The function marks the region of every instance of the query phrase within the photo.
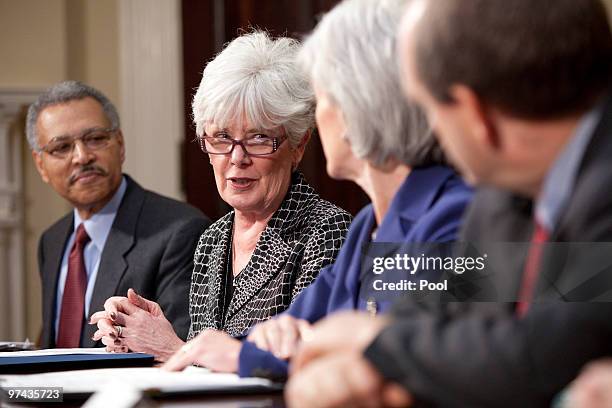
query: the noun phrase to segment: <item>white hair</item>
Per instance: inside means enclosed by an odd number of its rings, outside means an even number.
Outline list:
[[[413,167],[439,163],[443,162],[443,154],[432,135],[423,112],[413,104],[407,102],[401,90],[400,73],[396,49],[397,35],[401,18],[409,0],[345,0],[326,14],[305,43],[298,57],[298,61],[308,74],[312,82],[327,95],[342,112],[347,128],[346,136],[355,155],[379,166],[392,157]]]
[[[314,126],[314,94],[306,76],[296,63],[295,58],[299,49],[299,41],[284,37],[273,39],[264,31],[256,31],[239,37],[228,44],[204,69],[202,79],[192,102],[193,116],[197,135],[203,135],[205,125],[212,123],[222,128],[234,124],[242,124],[246,120],[255,128],[268,130],[280,127],[284,129],[290,143],[294,147],[300,143],[308,130]]]

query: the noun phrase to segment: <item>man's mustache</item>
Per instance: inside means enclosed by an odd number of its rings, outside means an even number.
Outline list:
[[[92,173],[104,176],[109,175],[106,171],[97,165],[89,164],[90,165],[85,165],[76,170],[70,177],[69,182],[70,184],[74,184],[78,178],[88,173]]]

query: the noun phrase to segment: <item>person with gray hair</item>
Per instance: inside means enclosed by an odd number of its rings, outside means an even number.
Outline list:
[[[465,243],[480,243],[478,252],[489,257],[483,269],[455,287],[464,301],[425,306],[404,295],[386,320],[353,315],[328,317],[309,333],[309,340],[292,361],[292,377],[285,388],[289,407],[390,406],[463,407],[551,407],[556,394],[568,385],[587,362],[612,356],[612,312],[609,255],[594,255],[593,248],[607,248],[612,239],[612,165],[612,33],[608,14],[602,0],[414,0],[407,5],[399,32],[398,57],[405,97],[424,108],[446,153],[469,183],[480,187],[465,218],[461,239]],[[601,390],[612,385],[604,379],[609,368],[604,359],[589,367],[559,402],[565,407],[580,408],[612,402]],[[489,243],[526,243],[522,246],[491,247]],[[493,296],[484,295],[487,286],[495,288]]]
[[[348,0],[341,3],[326,15],[305,43],[297,59],[314,86],[317,101],[316,118],[327,163],[327,172],[333,178],[350,180],[358,184],[373,202],[361,210],[351,225],[347,239],[335,263],[321,271],[319,278],[301,294],[285,313],[253,327],[238,353],[229,356],[224,345],[215,345],[217,352],[209,345],[203,350],[196,345],[187,353],[179,353],[165,366],[176,371],[195,361],[216,370],[235,369],[242,376],[266,376],[277,380],[286,378],[288,361],[293,357],[302,339],[307,338],[313,323],[336,311],[351,309],[368,311],[370,315],[386,312],[390,306],[391,294],[374,291],[362,256],[363,248],[371,243],[447,242],[455,240],[463,211],[471,197],[471,191],[450,168],[443,165],[444,159],[421,111],[413,105],[405,103],[401,90],[395,47],[397,29],[405,0]],[[358,323],[350,330],[359,338],[361,329]]]
[[[347,212],[320,198],[297,169],[314,126],[314,97],[310,83],[294,61],[300,44],[289,38],[271,38],[266,32],[256,31],[235,39],[205,67],[200,85],[193,100],[193,116],[200,148],[208,157],[212,166],[219,194],[233,209],[209,228],[201,237],[194,255],[194,268],[189,299],[191,322],[189,338],[195,340],[182,349],[183,342],[169,328],[153,333],[143,324],[148,318],[131,318],[143,314],[138,308],[153,312],[156,319],[164,319],[157,305],[138,296],[110,300],[101,314],[117,313],[116,320],[131,334],[115,344],[110,321],[99,327],[98,335],[103,337],[110,350],[125,346],[132,350],[154,354],[158,360],[165,361],[175,350],[186,350],[194,344],[225,344],[230,351],[241,343],[229,336],[243,336],[251,326],[285,310],[293,301],[317,276],[320,270],[334,261],[344,240],[351,218]]]
[[[42,280],[43,313],[42,347],[90,347],[103,345],[92,338],[94,328],[85,324],[93,311],[101,309],[105,300],[114,295],[124,295],[132,288],[159,303],[168,316],[168,323],[180,337],[186,338],[189,322],[187,298],[192,267],[191,256],[199,236],[211,222],[193,207],[143,189],[132,178],[122,173],[125,148],[117,110],[107,97],[95,88],[76,81],[63,81],[44,91],[28,109],[26,131],[34,161],[42,179],[73,206],[73,210],[43,233],[39,245],[39,267]]]
[[[119,115],[113,103],[100,91],[79,81],[64,81],[55,85],[39,96],[35,102],[30,105],[27,113],[26,124],[26,132],[27,140],[31,150],[37,152],[41,152],[38,142],[38,137],[36,131],[38,118],[41,112],[48,106],[72,101],[89,97],[97,101],[100,105],[104,114],[110,123],[110,128],[115,130],[120,129],[120,122]]]

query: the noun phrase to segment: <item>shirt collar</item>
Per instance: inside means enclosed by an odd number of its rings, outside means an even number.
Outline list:
[[[127,182],[123,176],[121,183],[118,189],[112,198],[101,210],[94,214],[90,219],[83,221],[79,215],[77,210],[74,208],[74,230],[76,230],[81,223],[84,223],[84,227],[91,240],[101,253],[115,218],[118,209],[127,188]]]
[[[387,212],[390,218],[397,218],[398,216],[413,221],[418,220],[429,208],[443,185],[454,173],[450,168],[439,165],[419,168],[414,168],[407,177],[396,194],[391,203]]]
[[[407,177],[398,190],[393,199],[386,214],[378,227],[378,232],[375,240],[378,242],[393,241],[405,236],[413,223],[420,219],[423,214],[428,211],[446,181],[454,175],[453,171],[449,168],[444,166],[429,166],[431,167],[414,168]]]
[[[597,105],[582,117],[572,137],[555,162],[545,178],[541,195],[536,203],[535,215],[536,221],[550,232],[554,230],[562,212],[572,195],[572,190],[576,180],[583,157],[603,112],[603,103]]]

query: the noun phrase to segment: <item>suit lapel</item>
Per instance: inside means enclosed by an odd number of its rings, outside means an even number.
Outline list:
[[[382,221],[379,230],[384,231],[384,235],[377,238],[378,243],[386,240],[393,242],[400,238],[406,237],[412,229],[414,225],[431,207],[446,183],[454,174],[452,170],[443,166],[434,166],[423,168],[416,168],[411,171],[396,193],[389,207],[387,214]]]
[[[591,197],[593,188],[591,184],[593,180],[593,174],[601,174],[601,177],[608,177],[599,170],[603,163],[607,164],[612,153],[612,144],[609,140],[612,123],[612,96],[608,96],[599,121],[593,132],[591,139],[583,156],[573,189],[572,197],[567,204],[565,210],[559,220],[558,226],[549,238],[549,242],[568,242],[568,236],[573,234],[568,232],[577,221],[584,218],[584,197]],[[559,265],[565,265],[567,252],[560,254],[550,250],[543,253],[540,272],[536,288],[536,293],[554,293],[557,297],[562,291],[556,284],[566,270]],[[593,237],[581,237],[577,240],[575,236],[569,240],[585,241]]]
[[[103,309],[104,302],[110,297],[116,295],[127,295],[116,293],[120,280],[129,266],[125,256],[133,246],[135,242],[135,233],[146,192],[130,178],[126,176],[128,185],[122,201],[102,252],[97,276],[89,309],[89,316],[98,311]],[[86,324],[82,337],[82,347],[92,347],[96,344],[91,338],[97,327]]]
[[[55,315],[57,286],[62,259],[66,243],[73,230],[74,218],[72,211],[49,233],[45,240],[47,249],[44,255],[45,259],[42,274],[43,280],[42,284],[43,296],[43,345],[49,347],[55,345]]]

